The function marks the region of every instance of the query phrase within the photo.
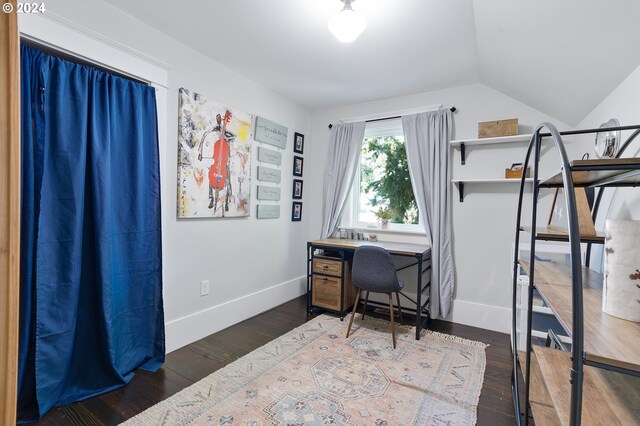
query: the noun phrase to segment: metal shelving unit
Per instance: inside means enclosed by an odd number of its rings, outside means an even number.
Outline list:
[[[599,237],[580,241],[577,206],[574,188],[580,186],[600,188],[592,214],[595,218],[604,187],[640,185],[640,158],[625,159],[568,161],[561,135],[596,133],[609,130],[636,130],[623,146],[620,154],[639,133],[640,125],[601,129],[588,129],[560,133],[550,123],[543,123],[535,129],[528,147],[524,164],[525,169],[532,162],[534,184],[533,188],[531,227],[525,228],[521,222],[526,179],[521,179],[516,223],[515,248],[520,246],[520,232],[531,232],[530,259],[518,259],[517,250],[513,260],[512,343],[513,358],[512,395],[518,425],[528,425],[530,408],[538,424],[580,425],[585,418],[585,424],[640,424],[640,324],[608,316],[601,311],[602,289],[602,275],[588,268],[589,255],[583,267],[581,255],[581,242],[588,243],[587,253],[592,243],[603,243],[604,239]],[[571,339],[571,352],[532,345],[532,305],[534,289],[540,294]],[[548,233],[536,227],[538,196],[542,188],[563,188],[567,210],[568,233]],[[525,352],[517,351],[517,296],[519,267],[529,276],[528,287]],[[536,244],[538,240],[566,241],[569,245],[569,264],[542,262],[536,259]],[[551,138],[561,161],[561,172],[540,182],[538,173],[543,138]],[[520,402],[520,375],[523,379],[524,407]]]

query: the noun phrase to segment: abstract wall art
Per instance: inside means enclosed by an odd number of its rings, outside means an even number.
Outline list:
[[[179,93],[178,174],[178,193],[177,214],[179,218],[234,217],[249,216],[251,195],[252,121],[251,115],[235,108],[231,108],[209,100],[199,94],[181,87]]]

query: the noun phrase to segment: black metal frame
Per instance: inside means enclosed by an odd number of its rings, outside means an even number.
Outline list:
[[[391,253],[392,256],[411,257],[415,258],[417,262],[401,267],[395,271],[399,271],[412,266],[417,266],[417,301],[415,301],[401,291],[399,293],[407,299],[416,304],[416,318],[415,322],[416,334],[416,340],[420,339],[421,330],[425,327],[429,320],[429,312],[426,308],[430,299],[428,295],[423,304],[422,296],[426,289],[430,288],[430,280],[423,286],[422,281],[422,277],[425,272],[431,269],[431,265],[423,266],[425,260],[422,253],[409,254],[395,253]],[[342,260],[342,271],[341,300],[344,300],[344,264],[347,253],[352,254],[356,249],[320,244],[317,245],[312,242],[307,242],[307,317],[311,314],[316,307],[312,305],[312,282],[313,270],[312,265],[316,249],[321,249],[339,252]],[[336,311],[319,307],[321,309],[339,314],[342,321],[348,312],[346,310]],[[341,308],[345,308],[341,302]],[[314,273],[318,275],[323,274]]]
[[[532,232],[530,248],[525,357],[526,361],[524,376],[524,412],[521,411],[518,371],[517,306],[518,282],[518,250],[514,250],[512,297],[512,396],[517,425],[529,425],[529,400],[531,361],[531,334],[533,305],[533,291],[535,284],[535,273],[536,221],[539,192],[540,188],[560,187],[564,189],[568,224],[568,236],[570,247],[570,258],[572,285],[572,339],[570,380],[571,386],[570,425],[581,425],[583,373],[584,364],[627,374],[638,375],[639,372],[618,367],[613,365],[587,360],[584,351],[583,297],[582,292],[583,284],[579,227],[577,209],[572,172],[578,170],[638,170],[638,166],[621,165],[612,167],[602,166],[571,166],[560,135],[570,135],[594,133],[615,130],[637,130],[624,144],[619,154],[623,152],[629,144],[640,132],[640,126],[624,126],[602,129],[591,129],[571,131],[559,133],[551,123],[541,123],[535,130],[528,147],[523,168],[527,169],[533,152],[534,185],[532,200]],[[542,138],[551,137],[560,157],[562,174],[562,185],[541,185],[538,178]],[[520,238],[525,179],[523,174],[520,183],[515,238],[515,248],[519,247]],[[604,187],[609,186],[637,186],[613,181],[602,181],[591,185],[601,187],[592,214],[595,219]],[[550,133],[541,133],[542,128],[547,128]]]

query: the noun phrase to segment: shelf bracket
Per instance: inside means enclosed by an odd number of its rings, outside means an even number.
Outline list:
[[[466,157],[465,144],[464,142],[460,144],[461,158],[461,164],[464,165],[465,165]]]
[[[464,182],[458,182],[459,200],[459,202],[463,202],[464,196]]]

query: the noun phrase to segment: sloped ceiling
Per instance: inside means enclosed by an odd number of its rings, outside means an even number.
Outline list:
[[[486,84],[569,124],[576,124],[640,64],[640,2],[636,0],[403,0],[356,0],[353,7],[367,17],[368,28],[353,44],[341,44],[327,31],[327,20],[340,9],[340,0],[191,0],[187,2],[160,0],[105,0],[113,5],[234,70],[311,110],[479,82]]]

